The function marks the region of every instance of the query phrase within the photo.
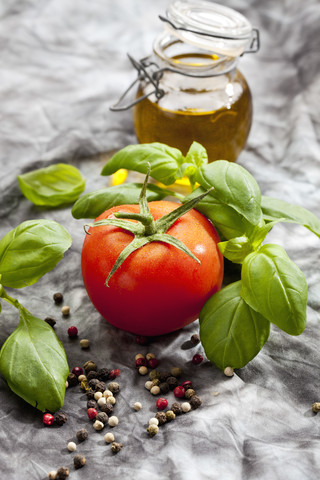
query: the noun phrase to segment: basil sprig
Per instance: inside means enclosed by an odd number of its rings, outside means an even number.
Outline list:
[[[60,163],[32,171],[18,176],[18,180],[21,191],[26,198],[37,206],[55,207],[72,203],[76,200],[83,191],[85,187],[85,180],[77,168],[71,165]]]
[[[300,270],[290,259],[283,248],[277,245],[263,243],[269,231],[279,222],[288,222],[301,224],[320,237],[320,220],[306,209],[266,196],[261,196],[260,188],[251,174],[239,165],[221,159],[210,164],[204,148],[194,141],[185,157],[176,149],[157,143],[128,146],[116,153],[103,168],[102,175],[110,175],[122,167],[146,174],[148,161],[151,166],[150,177],[167,185],[186,176],[189,180],[192,192],[182,200],[184,204],[213,187],[209,194],[198,203],[196,208],[211,220],[219,232],[222,241],[218,245],[221,252],[228,259],[241,265],[241,280],[233,283],[225,287],[208,300],[200,314],[200,335],[207,357],[220,368],[228,366],[239,368],[245,365],[257,355],[267,340],[272,322],[288,334],[297,335],[302,333],[306,325],[307,287],[306,279]],[[123,203],[127,203],[124,190]]]
[[[22,223],[3,237],[0,242],[0,298],[18,309],[20,317],[18,326],[5,342],[0,351],[0,371],[7,381],[10,388],[25,400],[42,411],[47,410],[54,412],[62,407],[64,400],[65,384],[69,371],[66,355],[63,347],[52,328],[45,322],[34,316],[21,305],[18,300],[10,296],[3,287],[21,288],[34,283],[41,277],[52,269],[61,259],[65,251],[71,246],[72,240],[68,232],[56,222],[48,220],[30,220]]]

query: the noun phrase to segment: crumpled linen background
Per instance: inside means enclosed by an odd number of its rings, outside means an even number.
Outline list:
[[[3,0],[0,6],[0,169],[0,236],[27,219],[40,218],[55,219],[69,230],[73,238],[73,245],[58,266],[35,285],[12,293],[37,317],[56,317],[56,332],[64,343],[71,368],[92,358],[102,367],[121,368],[119,380],[121,388],[115,410],[120,422],[113,432],[124,447],[118,455],[113,455],[103,439],[104,432],[96,433],[86,418],[86,398],[77,387],[67,390],[64,408],[70,419],[63,427],[46,428],[42,425],[41,414],[12,393],[0,376],[0,452],[1,478],[43,480],[49,471],[64,465],[70,467],[70,479],[96,478],[181,479],[239,480],[270,479],[312,480],[319,477],[320,417],[311,412],[312,402],[320,400],[319,382],[320,240],[303,227],[284,224],[275,227],[267,238],[282,245],[306,275],[309,289],[307,329],[300,337],[290,337],[273,326],[269,340],[259,355],[230,379],[207,361],[196,367],[190,361],[194,353],[202,351],[201,346],[187,348],[187,341],[198,329],[197,322],[181,331],[161,338],[147,347],[138,347],[132,334],[119,331],[107,324],[93,308],[83,287],[80,269],[81,246],[84,238],[83,222],[72,219],[70,208],[47,210],[35,207],[20,194],[16,178],[18,174],[62,160],[78,167],[87,179],[86,192],[108,185],[108,179],[99,175],[106,158],[102,155],[136,141],[130,112],[110,113],[109,108],[135,77],[126,55],[126,51],[139,58],[150,53],[153,40],[162,27],[157,15],[165,12],[167,1],[129,0],[110,1],[54,0],[43,2],[32,0]],[[260,32],[262,45],[259,53],[242,57],[240,67],[250,84],[254,101],[254,120],[247,147],[237,161],[254,175],[263,193],[301,205],[318,214],[320,203],[320,130],[319,113],[320,91],[320,3],[316,0],[282,2],[267,0],[227,0],[225,4],[242,12]],[[167,424],[152,440],[146,434],[147,421],[155,412],[155,400],[144,387],[145,379],[134,372],[134,355],[139,352],[153,351],[159,358],[163,369],[176,365],[183,367],[185,380],[191,377],[204,406]],[[88,464],[81,470],[74,470],[67,444],[81,427],[89,428],[89,438],[76,452],[85,454]],[[17,311],[4,304],[0,319],[0,346],[18,323]],[[78,341],[68,339],[67,327],[75,324],[79,329],[79,338],[90,338],[91,351],[81,351]],[[71,310],[71,316],[65,320],[51,298],[55,291],[61,291]],[[140,400],[144,407],[139,413],[132,410],[132,403]]]

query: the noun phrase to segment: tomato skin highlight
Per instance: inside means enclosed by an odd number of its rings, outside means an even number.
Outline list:
[[[152,242],[133,252],[110,278],[108,288],[105,284],[106,279],[120,253],[133,240],[133,234],[118,227],[108,225],[90,228],[83,245],[81,263],[84,285],[93,304],[102,316],[111,324],[119,328],[139,335],[154,336],[170,333],[183,327],[196,320],[204,304],[221,286],[223,278],[223,258],[217,246],[220,239],[215,229],[209,220],[196,210],[192,209],[175,222],[166,232],[182,241],[200,261],[200,265],[193,259],[175,247],[161,242]],[[178,207],[179,203],[166,201],[149,202],[150,212],[156,220]],[[100,220],[112,217],[114,212],[120,211],[139,213],[139,205],[120,205],[107,210],[95,220]]]

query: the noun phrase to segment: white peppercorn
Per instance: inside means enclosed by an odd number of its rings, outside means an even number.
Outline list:
[[[102,396],[102,397],[99,398],[97,404],[98,402],[98,406],[100,407],[105,404],[106,404],[106,398]]]
[[[232,367],[228,366],[224,369],[224,375],[229,376],[227,377],[232,377],[234,374],[234,369]]]
[[[112,434],[114,433],[109,432],[104,435],[104,439],[106,443],[112,443],[115,439],[114,435]]]
[[[80,347],[83,349],[88,349],[90,346],[90,341],[87,339],[81,339],[80,342]]]
[[[145,383],[145,387],[148,391],[149,390],[151,389],[153,385],[153,381],[150,380]]]
[[[67,448],[70,452],[72,452],[76,450],[77,446],[74,442],[72,442],[72,441],[68,443]]]
[[[57,471],[52,470],[52,472],[51,470],[48,474],[48,478],[51,480],[55,480],[57,477]]]
[[[142,404],[139,402],[135,402],[133,405],[134,410],[138,411],[142,409]]]
[[[98,401],[101,397],[102,399],[103,393],[99,391],[98,391],[94,393],[94,399]]]
[[[70,312],[70,307],[68,306],[64,306],[61,308],[61,312],[63,316],[69,316]]]
[[[112,396],[111,396],[106,399],[106,403],[113,405],[115,405],[116,401],[116,399]]]
[[[138,360],[140,358],[145,358],[143,354],[139,353],[135,356],[135,360]]]
[[[160,387],[156,385],[155,385],[150,389],[150,393],[153,395],[157,395],[160,394]]]
[[[111,416],[108,421],[108,423],[110,427],[114,427],[118,425],[119,421],[117,417],[115,416]]]
[[[159,422],[157,418],[153,417],[149,419],[149,425],[157,425],[158,427],[159,423]]]
[[[93,428],[97,431],[99,431],[103,429],[105,425],[104,424],[104,423],[98,420],[95,420],[94,425],[93,423]]]
[[[140,375],[145,375],[149,372],[148,371],[147,367],[143,366],[142,366],[140,367],[139,367],[138,371]]]
[[[106,398],[110,397],[111,396],[112,398],[113,394],[110,390],[106,390],[103,392],[103,396]]]
[[[185,413],[189,412],[191,410],[191,406],[189,402],[183,402],[181,405],[181,410]]]
[[[83,381],[87,381],[87,377],[84,375],[79,375],[78,378],[78,382],[81,383]]]
[[[151,353],[147,353],[145,357],[148,362],[151,358],[156,358],[155,354]]]

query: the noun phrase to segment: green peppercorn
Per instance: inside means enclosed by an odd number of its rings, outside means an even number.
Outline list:
[[[160,374],[161,373],[157,370],[152,370],[149,374],[149,375],[150,380],[153,380],[159,378]]]
[[[182,371],[181,368],[177,367],[172,367],[170,371],[170,372],[172,376],[177,378],[181,376],[182,375]]]
[[[160,380],[157,378],[156,377],[153,381],[152,379],[152,383],[151,388],[154,386],[159,386],[160,384]]]
[[[152,424],[148,426],[147,431],[148,432],[150,437],[152,437],[156,435],[159,431],[159,427],[157,425],[153,424]]]
[[[91,360],[87,361],[83,366],[83,367],[86,373],[88,373],[88,372],[93,370],[97,370],[97,366],[96,363]]]
[[[185,397],[186,399],[190,399],[194,394],[195,396],[195,391],[191,388],[190,388],[186,390],[185,393]]]
[[[165,412],[166,418],[168,422],[169,422],[175,419],[176,417],[175,413],[171,410],[169,410]]]

